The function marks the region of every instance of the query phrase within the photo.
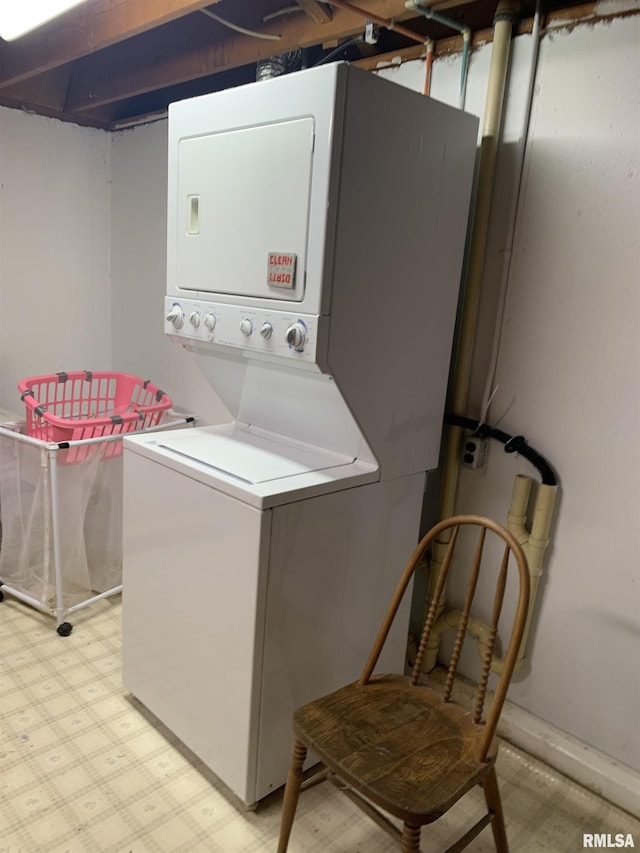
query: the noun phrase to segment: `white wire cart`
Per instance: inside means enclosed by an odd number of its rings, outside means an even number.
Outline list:
[[[24,433],[24,423],[0,426],[0,515],[2,535],[0,547],[0,602],[8,594],[55,618],[57,634],[68,637],[72,630],[69,615],[102,599],[121,593],[122,586],[122,447],[113,446],[128,433],[108,435],[74,441],[47,442]],[[164,422],[136,433],[172,429],[196,424],[196,417],[166,411]]]

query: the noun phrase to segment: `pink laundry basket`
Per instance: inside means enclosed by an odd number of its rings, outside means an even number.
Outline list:
[[[127,433],[152,427],[158,424],[162,416],[172,405],[172,399],[150,382],[126,373],[82,371],[26,378],[19,382],[18,389],[26,407],[26,434],[44,441],[58,443]],[[66,464],[83,461],[98,445],[70,448],[59,460]],[[105,443],[103,458],[122,454],[122,440]]]

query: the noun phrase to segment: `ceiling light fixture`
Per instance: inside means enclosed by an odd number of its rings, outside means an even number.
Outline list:
[[[0,0],[0,37],[6,41],[11,41],[27,33],[78,5],[86,0]]]

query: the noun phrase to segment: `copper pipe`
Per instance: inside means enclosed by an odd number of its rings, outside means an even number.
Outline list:
[[[393,20],[383,18],[354,5],[343,0],[329,0],[330,4],[335,7],[351,13],[358,14],[366,20],[369,20],[387,29],[395,32],[421,44],[426,44],[427,38],[404,27],[395,23]]]
[[[431,85],[432,68],[434,55],[434,41],[430,38],[427,43],[425,70],[425,78],[423,94],[428,96],[430,95]]]

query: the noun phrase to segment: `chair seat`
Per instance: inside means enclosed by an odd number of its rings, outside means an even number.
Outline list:
[[[371,801],[400,819],[420,825],[432,822],[442,815],[467,791],[480,782],[493,766],[497,750],[495,741],[486,762],[477,761],[478,745],[484,726],[473,723],[471,712],[452,703],[444,703],[438,693],[426,686],[412,686],[408,678],[392,675],[374,676],[367,685],[351,684],[300,708],[293,714],[294,732],[320,759],[326,767]]]
[[[510,853],[494,764],[498,746],[495,732],[523,639],[529,606],[530,583],[527,558],[514,535],[490,519],[472,515],[461,515],[439,521],[423,538],[406,565],[359,680],[296,710],[292,718],[295,737],[284,799],[278,853],[286,853],[303,779],[303,768],[309,749],[323,762],[332,781],[344,782],[345,793],[384,829],[399,840],[403,853],[420,853],[421,828],[442,816],[474,786],[481,783],[487,810],[448,850],[462,851],[490,824],[497,853]],[[417,568],[436,542],[447,547],[431,564],[433,587],[410,679],[396,674],[372,677],[391,628]],[[474,554],[467,572],[467,584],[463,610],[454,613],[455,634],[442,693],[419,683],[435,628],[440,629],[439,613],[444,603],[445,586],[458,541],[465,541],[456,556]],[[488,585],[495,588],[487,639],[481,651],[482,666],[475,690],[473,712],[450,701],[477,590]],[[500,635],[504,651],[496,689],[488,700],[487,691],[510,566],[517,571],[519,593],[509,638]],[[381,811],[393,815],[404,823],[400,830]],[[502,550],[502,559],[496,563],[495,544]],[[483,550],[488,537],[493,541],[487,555]],[[482,716],[487,698],[486,721],[476,723]],[[475,548],[468,537],[477,534]]]

